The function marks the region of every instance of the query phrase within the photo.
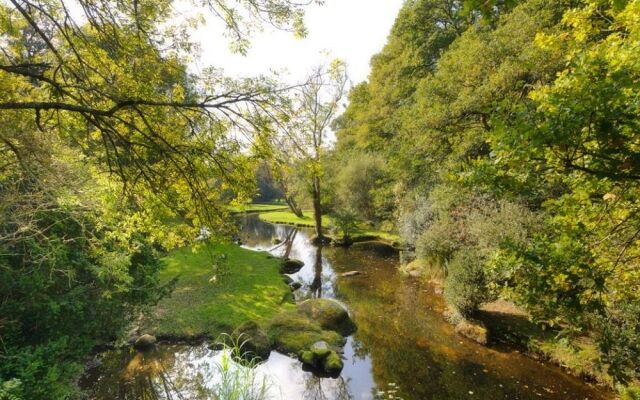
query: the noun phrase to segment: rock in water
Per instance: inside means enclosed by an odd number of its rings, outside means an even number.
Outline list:
[[[298,311],[319,324],[324,329],[332,330],[340,333],[345,336],[349,335],[355,331],[355,325],[351,319],[347,310],[342,304],[332,299],[321,298],[319,299],[309,299],[298,305]]]
[[[249,359],[258,358],[265,361],[269,356],[271,350],[269,340],[266,334],[255,321],[249,321],[244,323],[234,330],[232,337],[240,347],[243,356]]]
[[[304,266],[304,262],[303,262],[299,260],[294,260],[291,259],[283,261],[283,262],[280,268],[280,273],[283,274],[293,274],[298,272]]]
[[[323,368],[325,372],[332,376],[338,376],[342,370],[344,365],[342,360],[340,356],[335,352],[330,352],[324,360]]]
[[[137,339],[134,344],[134,348],[140,351],[147,351],[153,349],[155,346],[156,340],[157,342],[156,337],[148,334],[144,334]]]
[[[306,365],[314,369],[323,371],[331,376],[335,376],[339,375],[343,368],[343,362],[340,356],[336,351],[332,350],[326,342],[320,341],[311,346],[310,350],[301,351],[298,358]]]
[[[488,332],[485,326],[481,322],[477,321],[472,321],[465,319],[457,323],[455,327],[455,332],[472,340],[480,344],[485,345],[488,343]]]

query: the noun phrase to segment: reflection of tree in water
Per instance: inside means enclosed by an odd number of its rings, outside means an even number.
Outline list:
[[[171,348],[164,350],[146,353],[123,351],[115,351],[107,354],[97,372],[102,371],[100,380],[96,382],[91,398],[98,399],[145,400],[159,400],[205,399],[212,398],[212,394],[205,383],[210,381],[213,375],[212,367],[207,362],[189,362],[194,358],[200,359],[209,351],[204,347],[188,352],[177,359],[175,349]],[[121,371],[114,374],[110,371]],[[185,368],[193,371],[185,372]]]
[[[298,229],[294,228],[287,231],[286,236],[282,240],[282,242],[268,250],[272,252],[279,249],[283,250],[282,251],[282,257],[286,259],[289,258],[293,247],[293,244],[298,233]]]
[[[348,390],[347,382],[341,377],[336,379],[324,378],[319,377],[309,374],[308,378],[305,381],[305,388],[302,399],[307,400],[347,400],[352,399],[352,397]]]
[[[314,262],[314,278],[310,286],[312,297],[317,298],[322,298],[322,273],[323,269],[322,260],[322,246],[317,246],[316,250]]]

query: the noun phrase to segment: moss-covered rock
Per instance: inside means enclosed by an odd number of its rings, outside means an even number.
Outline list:
[[[338,332],[345,336],[355,332],[355,326],[349,315],[347,309],[340,303],[331,299],[321,298],[319,299],[309,299],[298,305],[298,312],[317,322],[321,328]]]
[[[342,359],[338,353],[334,352],[330,352],[324,360],[323,367],[324,371],[330,375],[339,375],[342,370],[344,365]]]
[[[337,332],[328,330],[323,330],[319,323],[310,319],[305,315],[296,311],[288,311],[275,316],[270,322],[268,328],[268,336],[271,343],[275,349],[286,354],[293,354],[300,355],[300,352],[310,350],[312,345],[318,342],[323,341],[333,348],[341,348],[346,342],[345,338]]]
[[[256,322],[250,321],[244,323],[234,330],[232,337],[240,347],[241,352],[247,357],[252,358],[256,357],[264,360],[268,358],[271,350],[269,339],[267,335]]]
[[[298,356],[301,362],[307,367],[309,367],[314,370],[321,371],[332,376],[338,376],[343,367],[343,361],[337,351],[331,349],[329,345],[325,342],[317,342],[308,350],[301,351]]]
[[[280,273],[283,274],[293,274],[298,272],[304,266],[304,262],[303,262],[299,260],[288,259],[283,261],[281,266],[280,269]]]
[[[312,351],[308,350],[305,350],[300,352],[298,356],[300,361],[304,364],[313,368],[317,368],[318,366],[316,357]]]
[[[488,331],[482,322],[464,319],[456,324],[455,328],[455,332],[472,340],[480,344],[485,345],[488,343]]]

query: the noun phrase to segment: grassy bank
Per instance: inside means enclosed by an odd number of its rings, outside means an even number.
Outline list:
[[[266,222],[293,225],[303,227],[314,227],[315,225],[312,210],[305,210],[303,218],[297,217],[294,213],[288,210],[270,211],[265,211],[260,213],[260,219]],[[352,238],[356,241],[361,238],[368,238],[371,240],[382,240],[391,243],[400,240],[397,234],[374,229],[360,222],[352,234]],[[330,231],[334,224],[333,218],[325,214],[322,218],[323,226]]]
[[[177,277],[176,286],[172,294],[161,301],[152,311],[146,319],[145,326],[151,332],[160,337],[183,339],[206,337],[215,338],[222,333],[228,333],[245,321],[254,321],[261,323],[270,319],[279,312],[292,306],[289,300],[291,292],[279,273],[280,261],[263,252],[257,252],[244,249],[234,244],[216,244],[199,245],[199,248],[183,248],[170,253],[164,260],[166,266],[160,276],[165,283]]]
[[[245,213],[268,212],[275,211],[287,211],[288,207],[286,203],[274,202],[269,203],[253,203],[240,206],[234,206],[230,207],[230,211],[234,214]]]

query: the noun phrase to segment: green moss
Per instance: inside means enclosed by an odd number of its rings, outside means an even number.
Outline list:
[[[197,248],[182,248],[171,253],[164,259],[165,267],[161,274],[161,279],[166,282],[177,277],[177,284],[171,295],[160,302],[148,315],[145,322],[151,332],[160,337],[185,338],[207,337],[215,338],[222,333],[231,332],[242,323],[248,321],[263,323],[282,311],[294,307],[285,300],[291,298],[290,290],[279,273],[280,260],[271,258],[265,253],[243,249],[235,244],[218,243],[201,245]]]
[[[342,360],[340,356],[335,352],[330,352],[324,360],[324,365],[323,365],[325,372],[332,375],[335,374],[339,374],[342,370],[344,365]]]
[[[256,357],[262,359],[268,358],[271,349],[269,340],[266,334],[256,322],[252,321],[247,321],[234,330],[232,337],[237,344],[243,354],[251,358]]]
[[[295,311],[288,311],[275,316],[268,325],[268,336],[274,348],[284,353],[299,355],[303,351],[309,350],[316,342],[323,341],[336,348],[343,347],[346,341],[344,337],[338,333],[333,331],[323,330],[318,323]]]
[[[298,305],[298,311],[319,324],[321,328],[336,331],[346,336],[351,333],[356,329],[349,316],[348,311],[338,302],[331,299],[322,298],[320,299],[309,299]]]
[[[317,360],[315,354],[311,351],[308,350],[300,352],[299,357],[300,361],[301,361],[305,364],[315,367],[317,367],[316,362]]]

